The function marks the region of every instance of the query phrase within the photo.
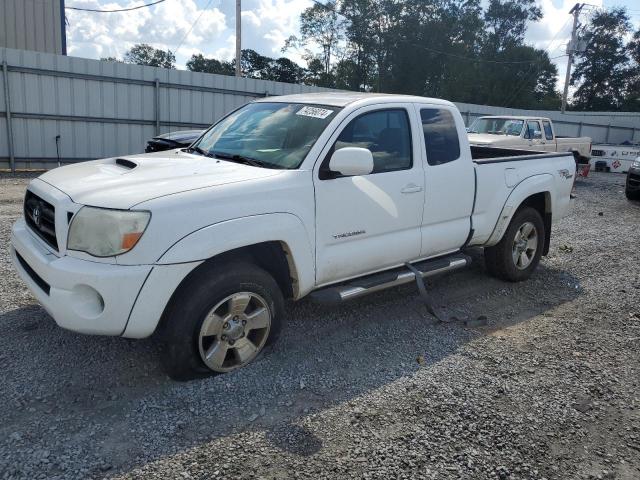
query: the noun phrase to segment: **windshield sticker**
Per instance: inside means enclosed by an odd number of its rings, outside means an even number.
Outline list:
[[[310,117],[322,119],[326,118],[334,112],[332,110],[316,107],[305,106],[298,111],[295,115],[300,115]]]

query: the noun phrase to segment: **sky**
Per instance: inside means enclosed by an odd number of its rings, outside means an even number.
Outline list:
[[[220,59],[232,59],[235,51],[235,0],[167,0],[155,6],[122,13],[97,13],[66,10],[68,55],[91,58],[114,56],[120,58],[135,43],[148,43],[157,48],[170,49],[176,53],[177,67],[182,68],[194,52]],[[283,53],[281,50],[287,37],[298,33],[300,12],[313,4],[312,0],[242,0],[242,47],[253,49],[264,55],[273,57],[286,56],[302,64],[301,52],[293,50]],[[543,11],[543,20],[529,26],[526,41],[533,46],[547,50],[557,65],[560,74],[558,87],[562,88],[566,64],[565,47],[570,35],[572,18],[568,12],[577,0],[537,0]],[[65,0],[67,6],[108,10],[150,3],[150,0]],[[609,8],[622,5],[629,10],[635,28],[640,28],[640,2],[636,0],[590,0],[591,5]]]

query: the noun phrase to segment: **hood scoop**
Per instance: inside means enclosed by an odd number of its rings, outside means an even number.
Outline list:
[[[128,169],[133,169],[137,167],[138,165],[134,162],[133,161],[121,158],[117,158],[115,162],[116,164]]]

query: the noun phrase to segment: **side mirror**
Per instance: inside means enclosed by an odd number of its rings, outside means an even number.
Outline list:
[[[542,138],[542,134],[541,131],[534,131],[533,138],[536,139],[540,139]]]
[[[353,147],[346,147],[335,151],[332,156],[329,163],[329,168],[332,172],[336,172],[345,176],[353,176],[366,175],[372,172],[374,167],[373,158],[371,151],[365,148]]]

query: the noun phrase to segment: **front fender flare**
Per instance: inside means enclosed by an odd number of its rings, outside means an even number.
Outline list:
[[[156,263],[161,265],[202,261],[235,249],[270,241],[278,241],[284,244],[288,260],[293,263],[290,267],[295,274],[297,282],[297,298],[303,296],[313,288],[315,277],[315,268],[313,250],[307,230],[298,216],[288,213],[271,213],[250,216],[227,220],[204,227],[189,234],[178,241],[162,254]]]

